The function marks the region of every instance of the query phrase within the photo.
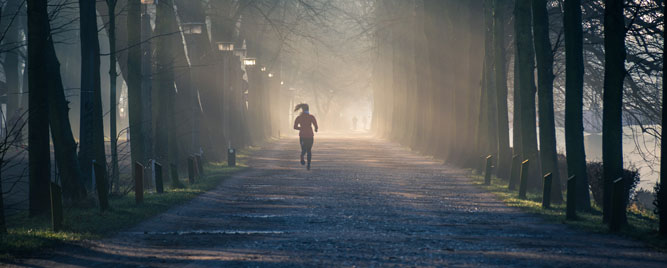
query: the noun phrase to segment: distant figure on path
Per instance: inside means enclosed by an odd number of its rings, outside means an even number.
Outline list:
[[[353,130],[356,130],[357,128],[357,124],[358,120],[356,116],[355,115],[352,119],[353,126]]]
[[[311,151],[314,141],[314,135],[312,127],[314,125],[316,133],[318,131],[318,127],[317,122],[314,116],[309,113],[309,108],[308,104],[302,103],[296,106],[294,111],[302,110],[302,112],[295,120],[294,125],[294,129],[299,130],[300,143],[301,147],[301,152],[300,159],[301,165],[305,165],[306,163],[304,160],[304,155],[307,154],[307,169],[310,170],[312,154]]]

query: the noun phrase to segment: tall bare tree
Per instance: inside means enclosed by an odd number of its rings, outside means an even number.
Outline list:
[[[535,99],[536,89],[534,81],[534,51],[531,24],[531,0],[517,0],[515,10],[515,23],[517,24],[516,41],[519,72],[514,75],[519,75],[519,91],[521,103],[521,126],[522,158],[530,161],[531,166],[529,185],[533,188],[540,184],[539,169],[540,171],[537,143],[536,124]]]
[[[564,3],[564,14],[563,18],[566,61],[565,128],[566,149],[568,172],[568,176],[576,176],[577,191],[576,206],[578,210],[590,211],[590,198],[588,180],[586,170],[586,162],[584,144],[583,111],[583,94],[584,72],[583,49],[583,37],[581,0],[566,0]]]
[[[542,176],[550,172],[552,176],[551,196],[553,202],[560,203],[563,201],[558,162],[556,144],[556,138],[554,112],[553,89],[554,74],[553,73],[553,54],[551,42],[549,34],[549,19],[546,0],[533,0],[532,4],[533,18],[533,31],[538,74],[538,80],[539,130],[540,157],[542,168]]]
[[[84,184],[90,188],[92,184],[92,161],[94,160],[106,168],[106,163],[103,124],[102,98],[101,93],[100,68],[100,52],[97,25],[96,2],[87,0],[79,0],[80,27],[81,57],[81,90],[80,97],[81,101],[79,135],[79,160]]]
[[[602,146],[603,168],[604,183],[603,206],[603,219],[605,222],[610,220],[612,197],[612,189],[613,181],[623,176],[623,156],[622,143],[623,139],[622,126],[623,83],[626,72],[625,67],[626,50],[625,44],[626,31],[623,10],[624,12],[624,0],[605,0],[604,23],[605,72],[604,77],[603,110],[603,141]],[[624,208],[621,218],[623,222],[627,221]]]

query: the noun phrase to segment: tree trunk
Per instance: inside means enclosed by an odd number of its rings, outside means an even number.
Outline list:
[[[29,101],[29,131],[28,135],[29,149],[29,211],[32,216],[49,211],[50,158],[50,151],[48,111],[48,85],[47,76],[48,66],[43,64],[46,57],[45,48],[49,31],[48,24],[48,17],[43,15],[46,11],[46,0],[29,0],[28,5],[28,30],[27,34],[28,44],[28,75],[30,80]]]
[[[108,11],[108,31],[110,52],[109,61],[110,65],[109,68],[110,94],[109,98],[110,108],[109,115],[110,127],[109,131],[111,154],[111,166],[110,183],[114,186],[113,191],[118,193],[119,187],[119,176],[118,153],[117,145],[118,137],[116,118],[117,114],[117,77],[116,40],[116,16],[115,11],[117,0],[106,0]]]
[[[153,32],[151,25],[151,18],[147,10],[149,5],[142,5],[142,11],[140,29],[141,27],[141,42],[140,46],[141,52],[141,111],[143,122],[141,130],[144,134],[143,139],[143,156],[146,161],[150,159],[155,159],[154,142],[155,133],[154,128],[156,113],[153,106],[154,100],[153,96],[155,91],[152,85],[154,77],[153,66],[154,68],[153,57],[153,52],[155,49],[155,44],[160,42],[152,42]],[[144,174],[144,185],[145,189],[150,189],[152,181],[148,179],[152,176],[148,174]],[[162,42],[163,37],[157,40]]]
[[[516,40],[520,83],[519,87],[519,91],[521,102],[521,124],[522,158],[536,164],[531,165],[529,181],[529,187],[534,189],[541,184],[538,150],[537,145],[535,106],[535,98],[536,90],[534,80],[534,52],[531,31],[531,0],[517,0],[516,4],[515,15],[517,26]]]
[[[1,169],[0,172],[0,235],[3,235],[7,233],[7,229],[5,216],[4,201],[4,193],[2,185],[1,174]],[[0,167],[2,165],[1,161],[0,163]]]
[[[540,156],[542,167],[542,175],[552,173],[551,201],[555,203],[562,203],[563,199],[558,165],[554,116],[553,91],[553,52],[551,48],[551,43],[549,35],[549,24],[546,0],[532,0],[534,41],[538,73],[538,86],[539,124]]]
[[[128,89],[129,128],[130,136],[131,163],[139,162],[146,165],[146,160],[144,155],[145,151],[143,126],[145,121],[150,119],[142,117],[142,89],[141,82],[142,78],[141,53],[141,48],[140,44],[141,40],[141,4],[140,0],[128,0],[127,9],[128,7],[127,20],[127,42],[128,46],[127,59],[127,77],[126,82]]]
[[[79,153],[78,157],[81,168],[82,178],[87,188],[92,190],[92,161],[94,160],[106,169],[105,144],[104,144],[103,121],[102,102],[100,78],[100,53],[97,26],[97,17],[96,13],[95,2],[87,0],[79,0],[81,55],[81,81],[80,100],[81,98],[80,118]]]
[[[48,67],[43,62],[46,57],[45,48],[49,31],[48,24],[48,17],[44,16],[46,5],[46,0],[29,0],[28,5],[28,30],[27,34],[28,44],[28,76],[30,80],[29,101],[29,131],[28,135],[29,149],[29,211],[32,216],[49,211],[50,205],[49,201],[50,165],[50,151],[48,111],[48,82],[46,78]]]
[[[470,47],[464,58],[469,64],[467,72],[469,75],[465,90],[468,94],[467,101],[467,116],[464,120],[466,127],[467,138],[466,139],[465,166],[475,168],[479,167],[480,161],[480,155],[476,148],[478,142],[475,134],[481,131],[478,120],[480,114],[478,110],[482,98],[481,91],[483,76],[483,60],[484,54],[478,52],[484,50],[484,21],[475,16],[470,15],[468,21],[469,27],[467,31],[471,34],[467,35],[469,39],[466,45]],[[467,1],[468,8],[472,14],[483,8],[482,1]]]
[[[43,105],[41,109],[30,111],[35,114],[31,121],[39,119],[49,123],[54,146],[55,157],[62,186],[64,198],[68,201],[76,202],[86,198],[86,191],[81,178],[81,173],[77,156],[77,146],[74,140],[68,115],[69,107],[65,96],[60,73],[60,65],[57,58],[51,35],[46,0],[30,0],[29,5],[28,40],[30,88],[30,94],[39,94],[47,100],[42,102],[35,95],[31,100],[30,105]],[[30,146],[39,146],[36,151],[45,155],[50,155],[43,147],[48,145],[48,140],[44,141],[44,137],[40,136],[35,144]],[[44,178],[40,178],[38,183],[47,183],[43,186],[48,192],[48,174]],[[34,131],[42,131],[47,134],[45,125],[39,124]],[[49,173],[48,165],[42,162],[38,168],[45,170]],[[48,200],[48,193],[41,197]],[[32,103],[33,98],[36,102]],[[45,146],[42,142],[46,142]]]
[[[493,159],[497,159],[499,146],[498,145],[498,116],[497,103],[498,97],[496,90],[496,84],[494,72],[494,62],[495,56],[494,51],[493,28],[493,0],[484,0],[484,7],[485,33],[485,82],[484,87],[487,94],[487,108],[488,132],[485,134],[489,141],[487,154],[493,156]]]
[[[584,74],[583,51],[583,40],[581,4],[580,0],[567,0],[564,4],[564,14],[563,18],[566,61],[565,128],[566,149],[568,172],[568,176],[576,176],[577,201],[576,206],[578,210],[586,211],[590,210],[590,200],[588,180],[586,170],[586,162],[584,146],[583,119],[582,115],[583,103],[583,78]]]
[[[4,120],[13,120],[16,116],[20,116],[23,112],[19,111],[19,101],[21,96],[19,88],[20,75],[19,68],[19,50],[22,43],[19,34],[19,30],[21,27],[20,19],[23,1],[17,0],[6,1],[6,6],[2,9],[2,25],[1,29],[5,31],[3,41],[3,46],[12,50],[5,53],[5,58],[3,64],[6,82],[7,94],[7,101],[6,112]]]
[[[624,1],[620,0],[605,0],[604,25],[604,33],[605,67],[603,101],[603,141],[602,148],[604,183],[603,206],[603,221],[608,222],[610,218],[612,202],[612,189],[613,181],[623,176],[622,135],[622,104],[623,82],[626,72],[624,67],[626,54],[625,49],[625,25],[623,11]],[[624,212],[621,217],[623,222],[627,221]]]
[[[663,237],[667,237],[667,149],[667,145],[664,141],[663,137],[666,137],[667,131],[665,127],[661,127],[661,145],[660,180],[658,185],[656,201],[659,219],[659,234]],[[667,126],[667,109],[665,109],[665,104],[667,104],[667,64],[665,64],[665,59],[667,59],[667,29],[663,29],[663,57],[662,80],[662,111],[661,126]],[[667,4],[663,8],[663,25],[667,25]]]
[[[162,0],[157,5],[157,10],[155,24],[155,34],[158,36],[166,35],[156,44],[155,57],[155,64],[156,72],[154,81],[155,85],[156,98],[153,103],[156,107],[157,114],[155,132],[155,152],[157,161],[163,163],[169,163],[178,165],[178,160],[176,132],[174,118],[175,91],[174,84],[174,65],[175,59],[174,50],[175,38],[180,39],[180,35],[170,34],[178,31],[178,27],[176,24],[174,8],[172,0]]]
[[[101,16],[100,17],[109,35],[109,28],[111,24],[111,18],[113,17],[115,27],[114,32],[115,30],[114,44],[118,51],[115,51],[116,59],[122,78],[126,80],[129,79],[128,68],[128,55],[129,51],[128,47],[129,43],[127,38],[128,34],[127,30],[132,27],[137,27],[137,24],[128,27],[128,17],[129,13],[128,4],[136,0],[106,0],[108,4],[106,5],[95,5],[99,14],[106,14]],[[109,10],[109,1],[113,1],[114,5],[114,10]],[[107,14],[115,14],[115,16],[106,16]],[[139,12],[140,13],[141,6],[139,6]],[[116,96],[116,100],[118,100],[118,96]]]
[[[200,142],[201,128],[201,106],[199,100],[199,96],[201,89],[211,86],[206,82],[210,74],[207,68],[202,66],[207,66],[206,58],[212,53],[208,32],[204,24],[202,30],[201,34],[188,34],[184,35],[188,58],[191,64],[188,70],[188,77],[190,84],[190,110],[183,112],[190,113],[192,133],[192,152],[199,153],[201,146]],[[175,3],[178,9],[178,13],[181,23],[204,23],[205,17],[202,3],[195,3],[185,0],[176,0]]]
[[[497,122],[498,156],[496,164],[497,170],[497,176],[504,179],[509,179],[512,155],[511,154],[509,143],[509,132],[508,105],[507,100],[508,96],[506,64],[505,41],[505,33],[504,29],[505,23],[505,1],[494,0],[493,32],[494,48],[494,72],[497,100],[496,98],[497,111]]]
[[[513,155],[519,155],[521,158],[523,147],[522,149],[521,128],[521,105],[520,82],[518,52],[516,43],[517,39],[515,36],[514,41],[513,83],[513,91],[512,95],[513,101],[513,109],[512,113],[513,117],[512,138]],[[519,32],[518,25],[515,18],[513,21],[514,33]],[[515,10],[516,8],[516,3],[520,0],[515,0]]]

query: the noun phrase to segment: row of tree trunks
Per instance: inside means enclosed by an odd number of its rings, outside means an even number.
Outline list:
[[[511,9],[507,2],[496,0],[456,1],[414,0],[410,1],[379,1],[376,11],[376,23],[383,26],[376,31],[375,40],[377,47],[373,79],[375,102],[373,127],[379,134],[446,161],[468,167],[480,168],[481,156],[492,155],[496,160],[498,178],[509,179],[512,154],[531,162],[529,188],[535,190],[542,186],[542,177],[548,173],[560,179],[557,159],[553,91],[553,55],[546,0],[516,1],[514,7],[515,79],[514,84],[513,135],[514,153],[510,148],[506,43],[507,11]],[[563,202],[560,180],[554,180],[552,187],[553,202]],[[538,151],[536,97],[539,88],[540,147]],[[569,24],[568,34],[570,63],[573,59],[572,36],[577,34]],[[573,125],[581,125],[581,104],[579,104],[579,122],[571,121],[573,110],[568,113],[570,133]],[[567,89],[571,107],[572,95],[578,95],[578,102],[582,101],[581,91]],[[581,10],[579,6],[578,32],[581,39]],[[484,21],[471,15],[483,11]],[[578,189],[588,189],[585,174],[579,181],[586,183],[586,188],[580,185]],[[537,60],[537,82],[535,78],[535,60]],[[568,79],[571,88],[574,82],[569,74]],[[583,138],[579,155],[583,156]],[[583,136],[583,129],[579,127],[579,134]],[[584,198],[582,202],[589,203],[589,198]],[[572,161],[577,162],[579,158],[574,156]],[[574,164],[570,170],[577,170]]]
[[[476,144],[481,141],[486,142],[491,135],[476,130],[487,126],[479,123],[478,116],[496,118],[491,109],[479,114],[479,101],[487,101],[479,93],[484,93],[480,85],[482,70],[480,49],[483,49],[484,23],[469,15],[471,10],[482,7],[478,1],[466,2],[425,0],[421,1],[380,1],[376,11],[377,23],[383,25],[376,33],[376,62],[373,74],[375,115],[373,126],[379,134],[398,141],[424,153],[434,155],[455,163],[471,165],[482,151],[473,153],[467,148],[477,148]],[[462,21],[466,22],[464,28],[456,25]],[[493,71],[487,70],[488,75],[493,79]],[[496,96],[492,95],[492,103],[496,103]],[[493,66],[491,57],[489,67]],[[484,153],[490,148],[485,146]]]

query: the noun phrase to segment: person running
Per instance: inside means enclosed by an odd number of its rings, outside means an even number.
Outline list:
[[[312,154],[311,150],[313,145],[314,139],[314,135],[312,127],[313,125],[316,133],[318,130],[318,125],[316,120],[314,116],[309,113],[309,108],[308,104],[302,103],[296,106],[294,111],[302,110],[302,112],[295,120],[294,125],[294,129],[299,131],[300,142],[301,148],[301,152],[300,159],[301,165],[305,165],[304,155],[308,154],[307,155],[307,169],[310,170]]]

